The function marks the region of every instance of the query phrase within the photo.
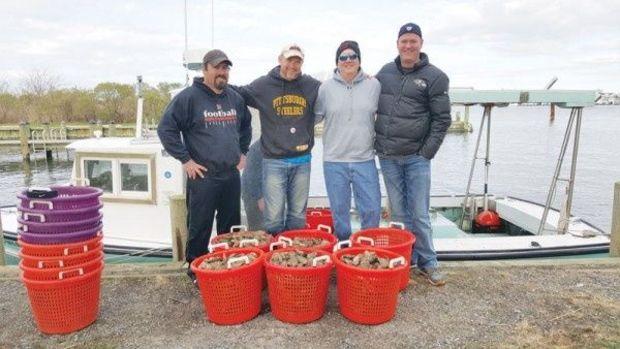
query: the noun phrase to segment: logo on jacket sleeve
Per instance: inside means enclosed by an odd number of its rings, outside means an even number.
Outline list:
[[[425,89],[427,86],[427,82],[422,79],[414,79],[413,81],[415,85],[422,89]]]

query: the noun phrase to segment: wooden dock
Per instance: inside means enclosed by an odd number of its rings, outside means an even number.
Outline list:
[[[23,160],[28,161],[31,154],[39,152],[45,152],[47,157],[51,159],[51,153],[53,150],[64,149],[67,145],[76,140],[94,137],[131,137],[135,136],[135,125],[123,125],[94,123],[81,125],[66,125],[63,123],[53,126],[46,123],[39,125],[31,125],[27,123],[23,123],[19,125],[8,125],[0,126],[0,147],[19,147]],[[153,129],[157,126],[153,124],[145,126],[149,129]]]

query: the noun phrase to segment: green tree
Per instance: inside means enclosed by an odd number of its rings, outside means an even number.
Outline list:
[[[135,111],[136,99],[133,86],[128,84],[124,84],[109,82],[99,84],[94,88],[95,102],[96,100],[98,110],[97,115],[98,119],[105,121],[126,122],[134,118],[132,116]]]

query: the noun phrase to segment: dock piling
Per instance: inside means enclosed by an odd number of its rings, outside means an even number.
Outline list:
[[[30,127],[28,122],[22,122],[19,129],[20,147],[21,154],[24,161],[30,161],[30,153],[29,142],[31,134]]]
[[[6,265],[5,253],[4,246],[4,232],[2,227],[2,223],[1,214],[0,216],[0,266],[2,266]]]
[[[180,261],[185,261],[185,249],[188,235],[187,226],[187,213],[186,198],[184,194],[177,194],[175,195],[171,195],[169,199],[170,205],[171,228],[172,238],[172,243],[173,261],[177,262]]]
[[[610,244],[610,257],[620,257],[620,182],[615,182],[614,195],[612,213],[611,239]]]
[[[116,137],[116,125],[113,121],[109,126],[108,131],[108,136],[111,137]]]

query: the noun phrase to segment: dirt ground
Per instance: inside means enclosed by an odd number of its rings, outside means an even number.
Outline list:
[[[108,265],[102,283],[100,316],[94,324],[84,330],[68,335],[47,336],[40,333],[33,322],[25,289],[18,277],[18,269],[14,267],[0,267],[0,348],[217,348],[241,347],[264,348],[270,347],[355,348],[533,348],[550,347],[573,348],[620,348],[620,261],[608,259],[601,262],[565,262],[471,263],[443,264],[450,281],[445,287],[435,288],[415,275],[407,290],[400,293],[396,316],[390,322],[376,326],[365,326],[350,322],[339,313],[334,279],[330,289],[327,310],[323,318],[311,324],[301,325],[284,324],[270,314],[265,290],[262,312],[257,318],[241,325],[229,326],[214,325],[205,318],[199,292],[188,280],[178,265]]]

